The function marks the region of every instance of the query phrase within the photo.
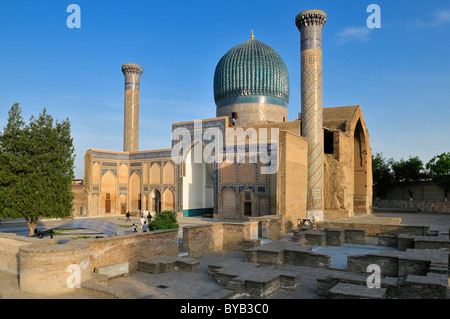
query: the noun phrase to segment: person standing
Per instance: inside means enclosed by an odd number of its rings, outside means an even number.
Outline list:
[[[146,221],[145,220],[142,226],[142,230],[143,232],[147,232],[148,228]]]
[[[149,225],[152,219],[152,216],[150,212],[149,212],[147,216],[148,222]]]

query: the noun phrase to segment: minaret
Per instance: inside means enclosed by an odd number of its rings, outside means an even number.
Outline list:
[[[307,218],[314,218],[317,220],[323,220],[324,201],[323,192],[323,136],[322,113],[322,30],[326,20],[326,15],[323,11],[317,10],[308,10],[298,14],[295,19],[295,23],[301,34],[301,106],[302,136],[308,140],[308,167],[307,202]]]
[[[139,65],[131,63],[122,64],[122,71],[125,77],[125,90],[124,113],[124,145],[123,152],[137,152],[139,149],[139,101],[140,81],[140,77],[144,69]]]

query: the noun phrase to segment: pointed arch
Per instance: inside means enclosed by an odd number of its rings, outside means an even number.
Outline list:
[[[139,213],[141,210],[141,186],[142,184],[141,179],[141,175],[137,172],[135,172],[130,176],[129,189],[130,211],[133,212]]]
[[[120,213],[122,214],[126,214],[127,210],[128,212],[127,205],[127,196],[125,194],[121,194],[119,195],[119,199]]]
[[[168,188],[164,191],[163,196],[163,202],[162,207],[163,205],[163,210],[170,210],[174,211],[175,209],[175,196],[173,191],[171,188]]]
[[[212,213],[214,210],[214,201],[215,197],[214,190],[214,185],[215,165],[211,157],[208,157],[208,152],[204,152],[207,146],[203,143],[199,141],[195,141],[185,152],[184,155],[182,185],[182,203],[184,216],[202,215],[208,213]]]
[[[266,211],[266,201],[264,197],[262,196],[261,195],[258,199],[258,216],[264,216]]]
[[[175,169],[174,165],[170,162],[167,162],[163,169],[163,184],[175,184]]]
[[[240,216],[243,217],[248,217],[253,216],[254,209],[255,207],[254,202],[255,204],[255,197],[254,193],[250,188],[246,187],[241,191],[239,200],[239,204]]]
[[[358,120],[353,133],[354,139],[353,138],[354,146],[354,157],[353,161],[354,169],[354,185],[353,206],[353,210],[355,214],[363,214],[367,213],[368,177],[367,164],[369,159],[367,158],[369,153],[367,147],[365,132],[361,123],[361,119]]]
[[[235,219],[238,217],[236,213],[236,193],[230,188],[226,188],[221,194],[221,214],[223,219]]]
[[[161,212],[161,191],[156,187],[151,191],[150,195],[151,201],[151,212],[152,212],[157,214]]]
[[[157,185],[161,184],[161,169],[159,164],[157,163],[155,163],[151,166],[150,171],[150,184]]]
[[[106,213],[116,213],[117,187],[117,180],[115,175],[110,169],[102,176],[101,183],[101,205],[102,209],[100,210]]]

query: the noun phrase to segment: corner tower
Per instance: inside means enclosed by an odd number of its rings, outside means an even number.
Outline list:
[[[295,23],[301,34],[301,106],[302,136],[308,140],[308,174],[307,197],[307,217],[323,220],[324,199],[323,194],[323,152],[322,97],[322,30],[326,21],[326,15],[323,11],[317,10],[308,10],[298,14],[295,19]]]
[[[122,71],[125,77],[125,90],[124,113],[124,143],[123,152],[137,152],[139,149],[139,105],[140,83],[140,77],[143,71],[142,66],[132,63],[122,64]]]
[[[235,125],[248,125],[262,123],[282,122],[287,120],[287,107],[289,100],[289,76],[285,63],[279,54],[269,46],[261,41],[255,40],[252,32],[251,39],[233,47],[221,58],[216,67],[214,77],[214,97],[216,105],[216,116],[228,116],[232,123],[235,118]]]

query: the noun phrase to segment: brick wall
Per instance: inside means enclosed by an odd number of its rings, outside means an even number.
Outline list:
[[[243,250],[249,248],[249,241],[258,239],[258,222],[241,222],[239,223],[225,222],[223,223],[218,223],[205,225],[191,226],[187,226],[183,227],[183,249],[188,252],[191,257],[197,257],[212,252],[239,250]]]
[[[90,263],[91,271],[98,267],[121,262],[128,261],[130,271],[137,270],[137,261],[149,258],[149,257],[162,255],[169,256],[178,256],[178,240],[177,238],[178,230],[158,230],[152,232],[98,239],[90,241],[91,259]]]

